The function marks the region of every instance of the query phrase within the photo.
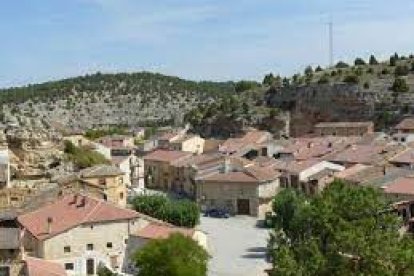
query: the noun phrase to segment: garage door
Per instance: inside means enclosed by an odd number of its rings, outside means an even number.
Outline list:
[[[237,214],[242,215],[250,215],[250,204],[249,199],[238,199],[237,202]]]

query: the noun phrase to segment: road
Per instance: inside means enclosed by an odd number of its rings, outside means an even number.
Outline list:
[[[256,227],[257,220],[253,217],[241,216],[238,216],[227,219],[210,218],[202,217],[201,220],[200,229],[208,234],[208,240],[209,252],[212,257],[209,263],[209,276],[241,276],[266,275],[264,269],[269,268],[270,264],[266,262],[265,257],[266,246],[268,235],[268,230],[262,228]]]

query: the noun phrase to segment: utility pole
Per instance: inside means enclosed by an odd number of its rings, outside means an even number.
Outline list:
[[[329,30],[329,59],[330,67],[333,67],[334,65],[334,58],[333,49],[334,45],[333,40],[333,23],[332,18],[331,18],[328,24]]]

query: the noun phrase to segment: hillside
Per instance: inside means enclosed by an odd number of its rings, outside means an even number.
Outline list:
[[[264,96],[267,106],[291,111],[292,135],[300,135],[309,132],[313,123],[321,121],[345,121],[374,120],[378,130],[385,129],[405,115],[414,113],[414,56],[406,57],[395,54],[385,61],[379,63],[373,56],[366,61],[360,58],[355,59],[355,63],[351,65],[340,62],[334,67],[323,69],[319,67],[315,69],[308,67],[303,74],[297,74],[289,78],[282,79],[267,76],[268,89]]]
[[[34,118],[49,122],[56,122],[74,128],[80,128],[85,129],[107,124],[136,125],[169,124],[182,121],[184,114],[198,104],[211,102],[226,95],[234,93],[234,84],[230,82],[223,83],[209,82],[196,82],[154,73],[140,72],[141,73],[96,74],[16,88],[0,89],[0,101],[3,111],[3,121],[23,123],[24,118]]]

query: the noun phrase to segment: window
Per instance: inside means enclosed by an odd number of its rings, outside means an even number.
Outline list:
[[[88,251],[92,251],[94,247],[93,244],[87,244],[87,249]]]
[[[64,267],[65,265],[65,270],[74,270],[74,264],[72,263],[65,263]]]
[[[124,193],[122,191],[120,194],[120,199],[123,199],[124,197]]]
[[[98,181],[99,184],[101,185],[105,185],[106,183],[106,179],[104,178],[100,178]]]
[[[71,247],[69,246],[65,246],[64,249],[64,253],[70,253],[71,251]]]
[[[8,266],[0,266],[0,275],[5,276],[10,276],[10,267]]]
[[[112,242],[107,242],[106,246],[108,247],[106,248],[112,248],[113,247]]]

